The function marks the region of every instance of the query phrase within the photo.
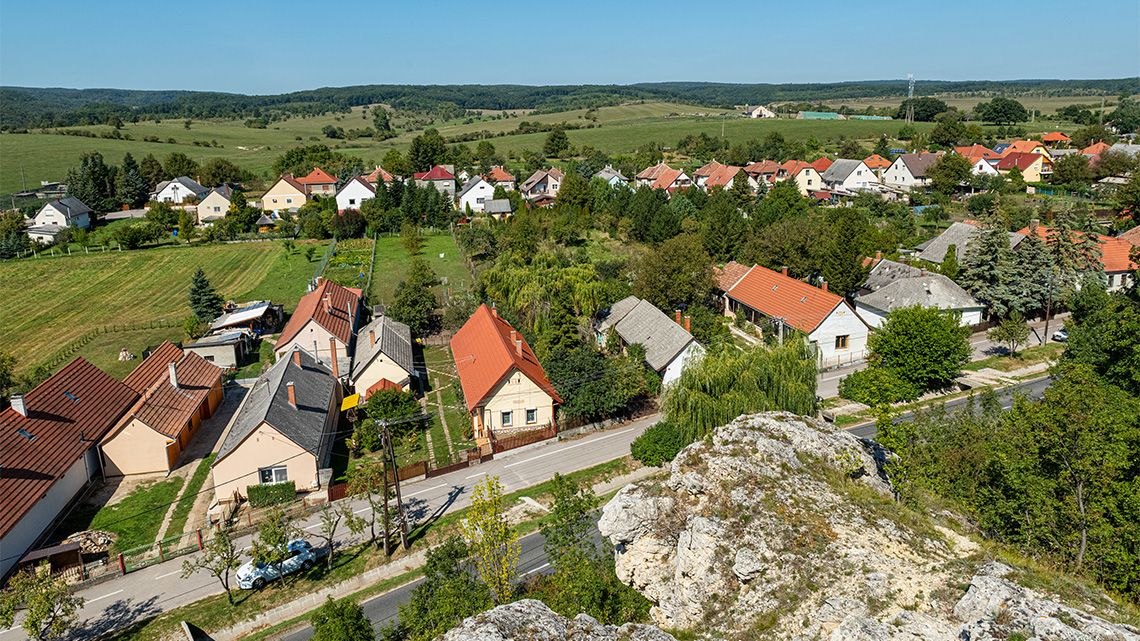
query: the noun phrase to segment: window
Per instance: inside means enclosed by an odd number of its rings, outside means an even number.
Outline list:
[[[835,349],[848,349],[849,335],[840,335],[835,337]]]
[[[274,466],[276,467],[259,468],[259,475],[260,483],[264,484],[284,482],[288,480],[287,469],[285,466]]]
[[[526,424],[535,424],[537,421],[537,409],[526,409]]]
[[[286,201],[287,204],[291,204],[292,203],[292,199],[291,198],[287,198]]]
[[[202,357],[205,361],[213,363],[215,359],[214,355],[206,355]]]
[[[349,205],[355,205],[356,203],[356,199],[352,198],[350,198],[349,201]]]
[[[510,427],[512,424],[512,411],[501,411],[501,426],[506,427]]]

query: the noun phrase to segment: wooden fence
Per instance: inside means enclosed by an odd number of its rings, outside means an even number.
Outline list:
[[[502,438],[493,437],[492,442],[492,449],[494,453],[500,453],[549,439],[554,438],[558,432],[556,425],[549,425],[539,429],[523,432],[513,433]]]

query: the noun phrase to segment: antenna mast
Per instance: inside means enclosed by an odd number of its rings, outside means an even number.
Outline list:
[[[915,82],[914,75],[909,73],[907,77],[908,81],[908,93],[907,98],[906,121],[908,124],[914,122],[914,107],[913,103]]]

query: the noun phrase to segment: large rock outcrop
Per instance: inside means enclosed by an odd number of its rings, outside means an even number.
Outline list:
[[[761,637],[777,639],[845,641],[1002,640],[1140,641],[1139,630],[1104,619],[1115,614],[1110,599],[1076,608],[1017,584],[1018,570],[985,560],[976,542],[945,524],[897,505],[881,465],[885,455],[877,446],[818,421],[779,412],[742,417],[718,429],[710,439],[688,446],[672,463],[667,480],[646,480],[623,488],[605,507],[598,528],[615,546],[617,576],[653,601],[651,616],[662,627],[696,630],[711,638]]]
[[[467,619],[459,626],[449,631],[442,637],[442,641],[677,641],[672,636],[652,626],[628,623],[621,626],[603,625],[583,613],[571,620],[556,614],[540,601],[528,599],[500,606]]]

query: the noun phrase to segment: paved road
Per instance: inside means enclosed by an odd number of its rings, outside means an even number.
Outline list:
[[[486,475],[498,475],[508,493],[549,480],[556,473],[569,473],[626,456],[631,443],[644,429],[661,419],[657,414],[616,428],[561,442],[551,442],[501,455],[489,462],[438,477],[402,484],[402,491],[405,507],[415,523],[425,523],[469,504],[470,490]],[[216,579],[201,571],[186,579],[179,578],[183,557],[152,566],[79,591],[86,603],[79,613],[81,624],[70,636],[74,639],[87,639],[105,634],[134,622],[223,591]],[[21,627],[0,631],[0,641],[16,641],[27,638]],[[313,515],[295,524],[304,532],[317,532],[320,517]],[[343,545],[358,542],[343,528],[338,540]],[[249,545],[252,537],[242,537],[235,542],[243,548]],[[363,501],[352,504],[359,513],[368,509]]]

